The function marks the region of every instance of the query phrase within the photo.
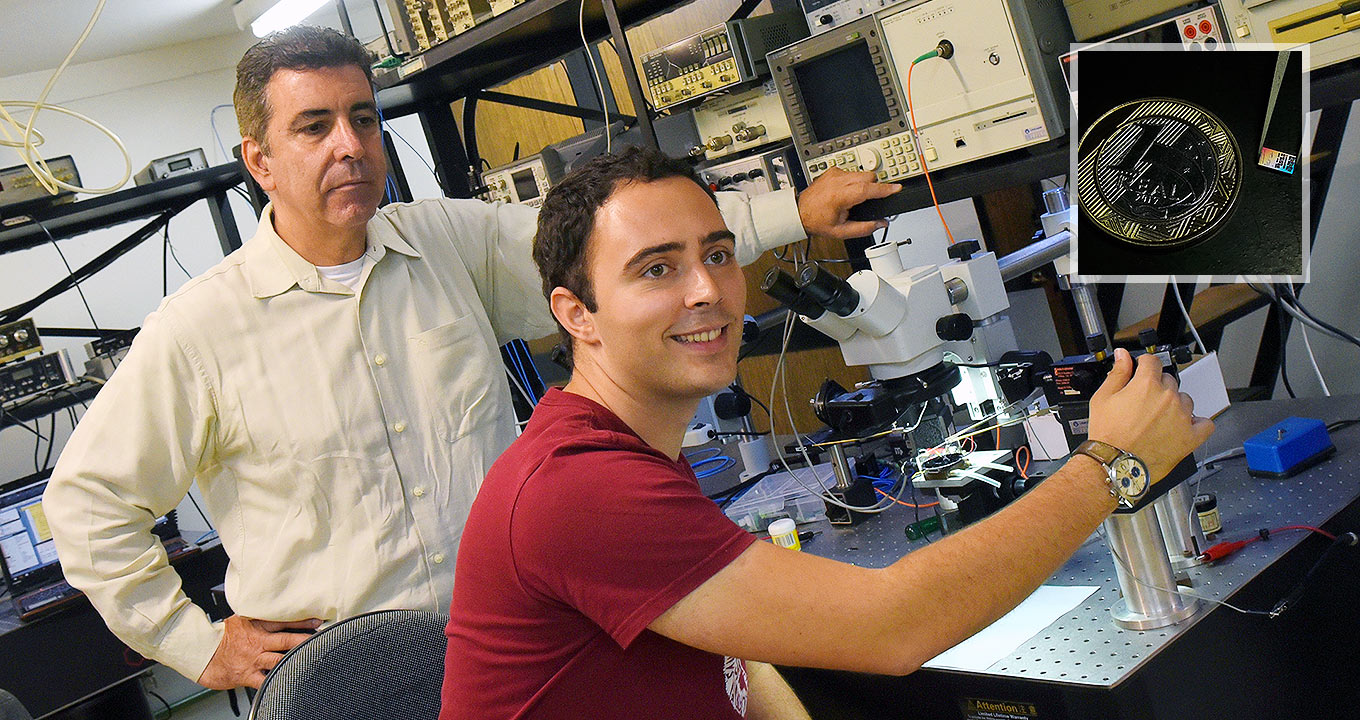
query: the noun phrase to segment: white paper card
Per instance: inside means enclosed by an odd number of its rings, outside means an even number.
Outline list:
[[[925,663],[924,667],[938,669],[953,669],[981,672],[1014,652],[1017,648],[1082,603],[1098,588],[1094,586],[1063,586],[1045,585],[1040,587],[1012,611],[971,637]]]

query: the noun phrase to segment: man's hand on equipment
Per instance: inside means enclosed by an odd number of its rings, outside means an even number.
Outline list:
[[[211,689],[222,690],[245,686],[258,688],[267,674],[280,660],[284,654],[308,638],[322,622],[316,619],[288,622],[272,622],[234,615],[225,619],[223,636],[211,660],[198,679],[198,684]]]
[[[1090,405],[1089,438],[1107,443],[1139,457],[1146,463],[1154,481],[1162,479],[1182,459],[1203,443],[1212,433],[1215,427],[1211,419],[1193,417],[1193,402],[1189,395],[1179,391],[1177,380],[1162,372],[1161,361],[1153,354],[1144,354],[1135,363],[1125,349],[1115,350],[1115,362],[1106,380],[1093,396]]]
[[[867,236],[887,226],[886,221],[848,221],[848,215],[851,208],[867,200],[886,197],[901,190],[901,185],[894,183],[877,183],[874,172],[847,172],[832,167],[813,182],[798,198],[798,208],[801,221],[809,237],[842,240]]]

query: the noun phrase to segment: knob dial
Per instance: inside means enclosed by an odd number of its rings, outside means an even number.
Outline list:
[[[854,149],[857,164],[865,171],[876,171],[881,167],[882,161],[880,156],[877,151],[872,148],[861,146]]]

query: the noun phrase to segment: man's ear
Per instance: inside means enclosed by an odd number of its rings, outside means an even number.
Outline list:
[[[579,344],[598,344],[598,339],[592,313],[576,295],[566,288],[560,286],[553,289],[549,298],[550,309],[557,320]]]
[[[265,192],[272,192],[276,186],[270,167],[270,159],[264,152],[261,146],[254,138],[244,137],[241,143],[242,159],[246,167],[255,180]]]

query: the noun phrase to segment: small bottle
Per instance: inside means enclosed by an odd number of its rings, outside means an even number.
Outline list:
[[[770,538],[775,545],[798,551],[802,550],[795,521],[788,518],[781,518],[771,523],[768,527]]]
[[[1198,516],[1202,530],[1205,535],[1213,535],[1222,530],[1222,523],[1216,497],[1213,493],[1205,493],[1195,496],[1194,501],[1195,510]]]

